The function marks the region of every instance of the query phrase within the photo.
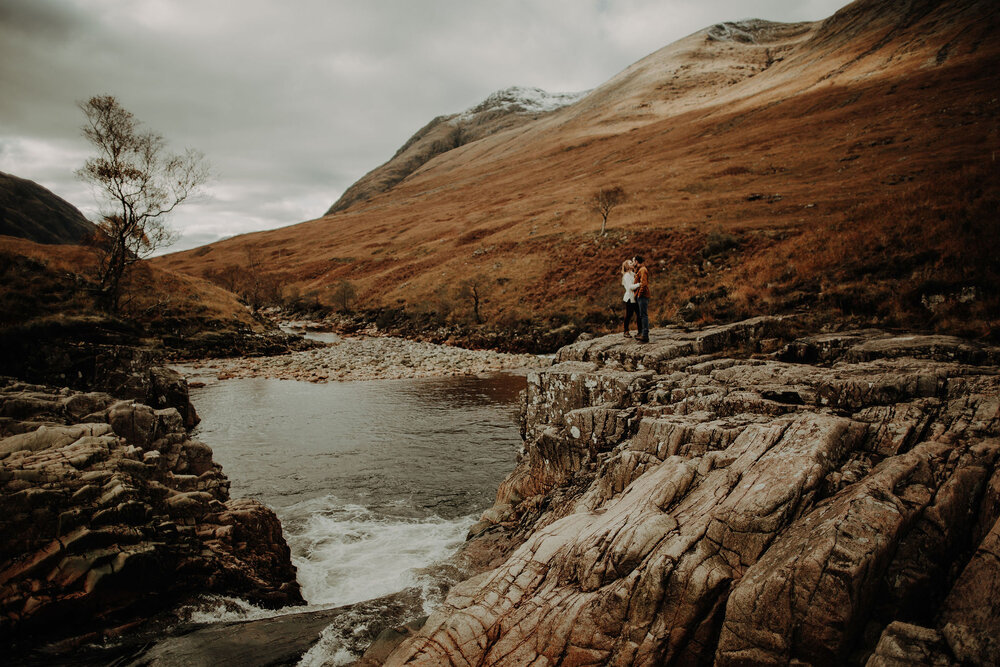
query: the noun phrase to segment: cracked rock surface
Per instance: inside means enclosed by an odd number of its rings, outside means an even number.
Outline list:
[[[454,587],[444,605],[387,657],[387,665],[932,664],[997,664],[1000,660],[1000,523],[1000,374],[1000,350],[953,338],[860,331],[798,339],[781,346],[782,321],[759,318],[700,330],[659,329],[645,346],[617,335],[581,341],[560,350],[554,366],[530,374],[521,417],[525,444],[516,468],[498,489],[496,503],[471,530],[472,537],[499,545],[489,569]]]
[[[144,618],[197,593],[228,593],[271,607],[303,603],[278,518],[257,501],[229,498],[229,483],[208,446],[188,437],[184,416],[175,408],[156,409],[133,401],[120,401],[105,393],[83,393],[0,378],[0,639],[7,641],[87,635],[96,639],[106,630]]]

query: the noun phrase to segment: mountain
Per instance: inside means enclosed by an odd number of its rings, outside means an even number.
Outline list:
[[[586,93],[550,93],[538,88],[511,87],[494,93],[481,103],[461,113],[436,117],[408,140],[389,161],[368,173],[344,192],[325,214],[329,215],[344,210],[357,203],[367,201],[376,195],[387,191],[438,155],[499,132],[518,127],[579,99]]]
[[[37,183],[8,174],[0,172],[0,234],[21,238],[44,244],[79,244],[95,229],[94,225],[74,206]]]
[[[1000,67],[1000,6],[982,0],[857,1],[822,22],[787,24],[753,20],[712,25],[653,53],[573,103],[437,153],[400,180],[335,206],[337,213],[282,229],[245,235],[155,260],[168,268],[208,277],[243,263],[249,246],[265,260],[268,271],[291,291],[331,303],[337,283],[351,281],[364,307],[394,308],[412,314],[434,312],[448,322],[471,317],[472,303],[461,284],[477,283],[480,310],[487,323],[499,325],[525,320],[611,322],[622,308],[616,270],[625,256],[646,254],[653,274],[653,322],[733,320],[760,314],[795,313],[825,321],[928,328],[995,338],[1000,304],[995,214],[1000,202],[997,72]],[[610,215],[608,235],[599,236],[600,219],[587,202],[596,189],[620,184],[630,197]],[[398,156],[452,125],[440,120]]]

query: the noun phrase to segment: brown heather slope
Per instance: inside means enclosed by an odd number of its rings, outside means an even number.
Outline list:
[[[998,304],[997,215],[1000,199],[998,92],[1000,10],[994,2],[973,0],[886,2],[861,0],[822,22],[788,25],[751,21],[709,27],[648,56],[571,106],[438,155],[387,192],[335,214],[282,229],[246,235],[157,259],[158,266],[207,277],[243,263],[250,245],[266,260],[266,269],[290,289],[330,302],[333,287],[344,278],[355,283],[363,304],[420,311],[457,309],[450,317],[465,316],[466,304],[453,289],[464,279],[482,275],[486,321],[500,326],[523,318],[613,316],[620,305],[616,269],[623,257],[640,251],[653,261],[653,325],[673,320],[729,320],[760,313],[809,312],[822,321],[865,322],[997,337]],[[622,184],[631,199],[612,213],[608,236],[597,237],[600,220],[585,203],[595,188]]]
[[[0,234],[0,329],[31,325],[40,321],[95,317],[91,278],[96,262],[96,255],[88,247],[69,245],[45,245]],[[176,334],[186,335],[205,329],[236,328],[263,331],[264,327],[254,320],[247,308],[230,293],[199,278],[182,275],[143,263],[138,264],[124,290],[122,316],[152,331],[171,330]]]

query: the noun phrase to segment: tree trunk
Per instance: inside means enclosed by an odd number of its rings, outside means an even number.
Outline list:
[[[126,266],[126,255],[127,251],[122,241],[116,239],[112,241],[113,246],[106,257],[104,265],[101,269],[100,282],[100,306],[107,312],[111,314],[117,314],[119,310],[121,284]]]

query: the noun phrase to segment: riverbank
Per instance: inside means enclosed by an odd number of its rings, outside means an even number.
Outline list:
[[[467,375],[546,367],[552,362],[549,358],[531,354],[513,354],[484,350],[475,350],[386,336],[355,336],[340,338],[323,347],[272,357],[206,359],[187,363],[181,369],[192,382],[256,377],[286,379],[314,382],[357,381]]]
[[[349,313],[334,312],[330,307],[323,307],[317,302],[300,302],[262,311],[265,315],[273,319],[296,320],[285,323],[310,332],[329,332],[344,335],[377,334],[430,343],[473,349],[486,349],[515,354],[551,354],[574,341],[584,332],[607,331],[616,330],[620,324],[620,316],[603,313],[587,317],[575,316],[559,312],[548,318],[542,317],[496,322],[448,321],[435,312],[408,310],[404,308],[379,308],[359,310]]]

